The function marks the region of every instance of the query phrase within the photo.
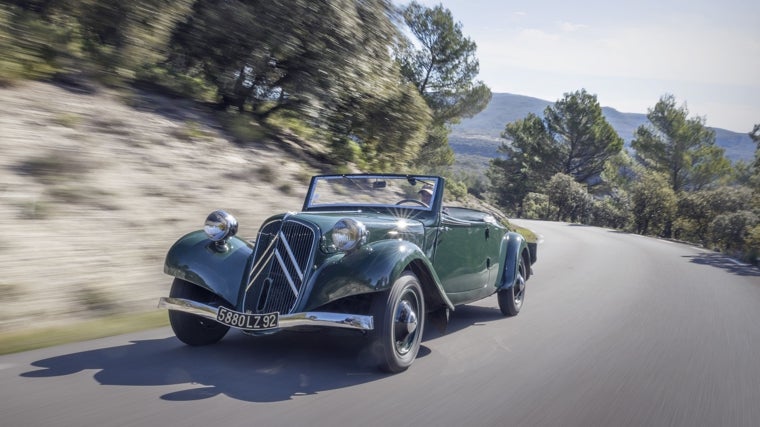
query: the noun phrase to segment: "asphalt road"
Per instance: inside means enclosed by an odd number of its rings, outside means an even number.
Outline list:
[[[235,332],[213,347],[189,348],[178,342],[167,328],[0,357],[0,426],[38,426],[419,426],[760,426],[760,271],[736,263],[720,255],[680,244],[595,228],[556,223],[517,221],[543,235],[534,275],[528,283],[525,306],[517,318],[502,318],[495,297],[456,310],[446,335],[428,329],[419,357],[405,374],[382,375],[362,361],[361,338],[344,334],[285,333],[263,338],[251,338]]]

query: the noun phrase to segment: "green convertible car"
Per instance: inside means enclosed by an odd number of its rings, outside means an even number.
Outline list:
[[[264,221],[254,242],[237,237],[238,223],[230,213],[216,210],[207,217],[204,229],[183,236],[171,248],[166,257],[164,271],[175,278],[168,297],[160,298],[159,307],[167,308],[174,334],[189,346],[217,343],[232,327],[251,335],[270,334],[288,328],[320,327],[352,329],[367,335],[368,352],[383,371],[398,372],[407,369],[416,358],[426,322],[444,327],[454,307],[497,294],[500,311],[506,316],[517,316],[523,305],[527,280],[536,257],[536,246],[485,211],[443,205],[445,179],[435,176],[377,174],[321,175],[312,178],[302,211],[275,215]]]

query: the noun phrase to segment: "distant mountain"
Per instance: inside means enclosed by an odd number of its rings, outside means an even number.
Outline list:
[[[507,123],[525,118],[530,112],[542,117],[545,108],[554,102],[531,97],[504,93],[494,93],[492,100],[482,112],[472,118],[463,120],[460,124],[453,127],[449,140],[451,146],[457,156],[457,167],[464,168],[487,166],[490,159],[499,155],[497,148],[502,141],[500,137]],[[740,160],[751,161],[754,157],[756,146],[746,133],[738,133],[718,128],[713,128],[716,134],[716,143],[725,149],[726,155],[732,161]],[[610,107],[603,107],[602,111],[607,120],[624,140],[628,147],[635,131],[639,126],[648,122],[645,114],[635,113],[622,113]]]

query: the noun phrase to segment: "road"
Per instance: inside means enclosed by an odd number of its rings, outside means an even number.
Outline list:
[[[515,221],[543,235],[534,276],[530,279],[522,312],[515,318],[502,318],[495,297],[455,310],[447,333],[427,330],[419,358],[405,374],[382,375],[362,361],[361,338],[343,333],[316,334],[286,333],[256,339],[233,332],[215,347],[191,348],[180,344],[166,328],[0,357],[0,426],[34,426],[338,426],[760,426],[760,271],[715,254],[682,244],[591,227],[545,222]]]

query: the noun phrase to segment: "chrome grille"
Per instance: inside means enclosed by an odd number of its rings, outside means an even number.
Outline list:
[[[262,313],[276,312],[290,313],[294,306],[302,289],[303,284],[308,278],[309,268],[316,242],[315,233],[311,228],[297,221],[289,220],[277,220],[264,225],[261,230],[257,239],[255,260],[244,301],[245,312]]]

